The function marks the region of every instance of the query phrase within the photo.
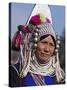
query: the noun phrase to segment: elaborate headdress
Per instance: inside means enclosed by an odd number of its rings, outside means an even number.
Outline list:
[[[18,50],[22,51],[21,52],[21,56],[24,62],[23,68],[20,74],[20,76],[26,76],[27,72],[29,71],[29,67],[31,56],[32,51],[30,51],[34,48],[32,48],[33,44],[36,48],[37,45],[37,41],[41,38],[40,37],[44,35],[49,34],[53,36],[56,42],[56,54],[53,58],[53,63],[56,73],[57,81],[60,82],[60,81],[63,77],[62,78],[61,70],[59,62],[58,53],[59,55],[58,51],[59,45],[60,43],[58,35],[57,35],[53,29],[52,25],[52,21],[50,9],[49,9],[48,5],[35,5],[34,10],[33,8],[32,14],[31,14],[29,19],[27,23],[27,25],[20,25],[18,26],[18,30],[15,36],[12,41],[12,48]]]

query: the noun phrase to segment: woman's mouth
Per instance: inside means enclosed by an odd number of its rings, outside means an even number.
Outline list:
[[[44,57],[49,57],[50,55],[46,53],[41,52],[41,56]]]

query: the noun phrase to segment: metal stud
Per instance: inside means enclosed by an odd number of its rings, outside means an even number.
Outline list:
[[[35,42],[34,46],[37,47],[37,44]]]
[[[57,37],[58,41],[60,38],[58,35]]]
[[[34,41],[37,42],[38,40],[37,36],[36,38],[35,36]]]
[[[57,43],[56,48],[59,48],[59,45]]]
[[[60,44],[60,40],[58,40],[57,43]]]
[[[33,35],[38,36],[38,33],[36,33]]]
[[[36,29],[36,33],[37,32],[40,30]]]
[[[58,51],[58,49],[55,49],[56,54]]]

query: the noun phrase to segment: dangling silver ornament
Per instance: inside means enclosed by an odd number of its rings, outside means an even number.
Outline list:
[[[60,37],[58,36],[57,35],[57,39],[60,40]]]
[[[38,32],[40,30],[37,29],[34,31]]]
[[[38,40],[37,36],[36,38],[35,36],[34,41],[37,42]]]
[[[34,46],[37,47],[37,44],[35,42]]]
[[[38,33],[36,33],[33,35],[38,36]]]
[[[57,44],[60,44],[60,40],[57,40]]]
[[[56,37],[58,35],[57,31],[56,33],[55,31]]]
[[[56,54],[58,51],[58,49],[55,49]]]
[[[58,45],[57,43],[56,48],[59,48],[59,44]]]

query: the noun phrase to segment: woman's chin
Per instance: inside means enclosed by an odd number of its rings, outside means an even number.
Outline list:
[[[39,57],[39,60],[37,60],[41,63],[45,63],[48,62],[49,58],[47,57]]]

